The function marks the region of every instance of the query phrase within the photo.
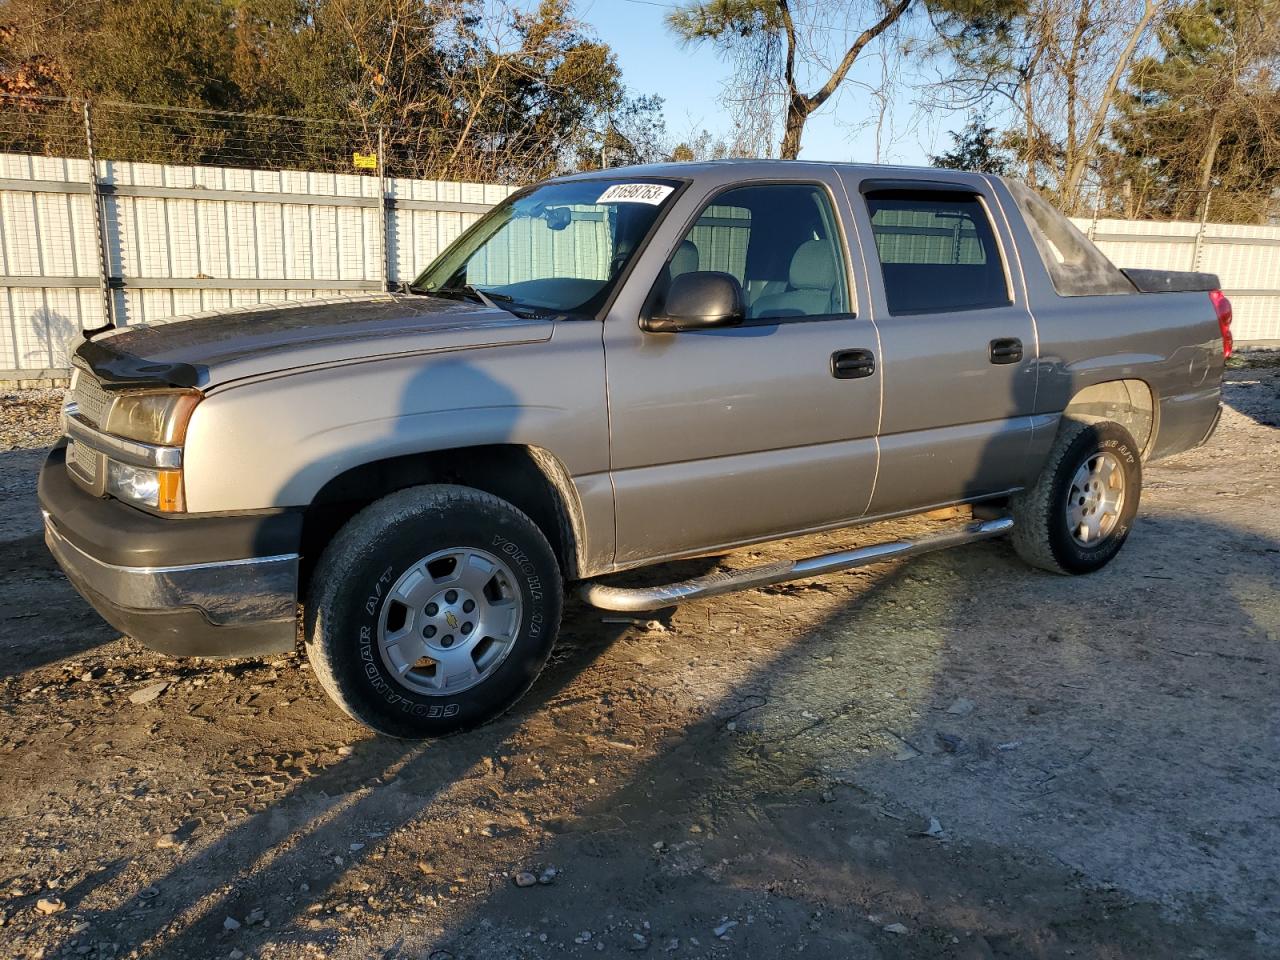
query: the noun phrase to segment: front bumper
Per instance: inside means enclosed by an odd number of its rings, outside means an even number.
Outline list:
[[[66,474],[64,447],[52,451],[40,474],[40,499],[45,516],[45,541],[67,578],[108,623],[147,646],[173,656],[253,656],[292,650],[296,639],[299,556],[296,549],[301,519],[277,512],[247,517],[172,519],[154,517],[115,501],[97,498],[75,485]],[[208,556],[219,550],[255,554],[222,559]]]

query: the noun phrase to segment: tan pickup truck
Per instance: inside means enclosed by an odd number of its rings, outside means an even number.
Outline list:
[[[1224,356],[1230,351],[1230,307],[1213,276],[1118,270],[1037,194],[997,177],[948,171],[792,162],[744,161],[638,167],[565,177],[520,190],[481,218],[402,291],[359,299],[268,305],[152,326],[91,331],[77,349],[65,413],[67,440],[50,454],[39,484],[49,546],[76,587],[115,627],[172,656],[248,656],[292,649],[301,626],[308,655],[325,689],[351,716],[388,735],[422,738],[474,725],[507,709],[538,676],[556,637],[566,583],[603,608],[634,611],[1006,534],[1031,565],[1061,573],[1089,573],[1121,548],[1137,512],[1143,462],[1203,444],[1217,423]],[[962,503],[975,504],[975,520],[943,534],[654,587],[598,584],[594,578],[664,561]]]

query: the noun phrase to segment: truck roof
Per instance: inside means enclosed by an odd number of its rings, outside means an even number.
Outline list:
[[[772,178],[784,179],[803,178],[808,171],[833,169],[863,177],[875,177],[934,180],[960,184],[980,182],[985,175],[966,171],[919,166],[842,162],[748,158],[734,158],[704,161],[671,162],[615,167],[583,172],[555,178],[559,180],[574,180],[636,176],[681,178],[711,178],[717,180]]]

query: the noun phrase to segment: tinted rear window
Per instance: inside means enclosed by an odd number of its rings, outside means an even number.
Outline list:
[[[956,311],[1007,305],[1010,301],[1005,271],[989,218],[978,196],[962,192],[920,190],[868,192],[866,198],[890,312],[896,314]]]

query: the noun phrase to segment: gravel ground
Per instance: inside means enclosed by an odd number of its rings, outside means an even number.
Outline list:
[[[34,496],[33,478],[43,460],[45,449],[60,435],[59,412],[63,390],[31,390],[18,392],[0,392],[0,503],[4,503],[4,510],[0,512],[0,543],[19,537],[33,529],[39,530],[39,509]]]
[[[233,663],[165,660],[116,635],[74,594],[44,551],[32,498],[37,448],[56,434],[53,397],[6,397],[0,421],[0,542],[0,826],[0,957],[498,958],[595,956],[909,958],[1263,958],[1280,954],[1280,684],[1280,369],[1231,369],[1223,425],[1207,447],[1149,467],[1139,524],[1120,558],[1097,576],[1066,580],[1026,569],[1003,543],[989,543],[829,578],[692,603],[653,621],[624,622],[572,604],[552,664],[515,713],[475,733],[417,746],[372,738],[330,706],[296,656]],[[918,532],[938,521],[906,520],[729,556],[728,566]]]
[[[47,447],[59,434],[59,408],[63,394],[61,390],[43,389],[14,392],[0,392],[0,451],[13,451]]]

